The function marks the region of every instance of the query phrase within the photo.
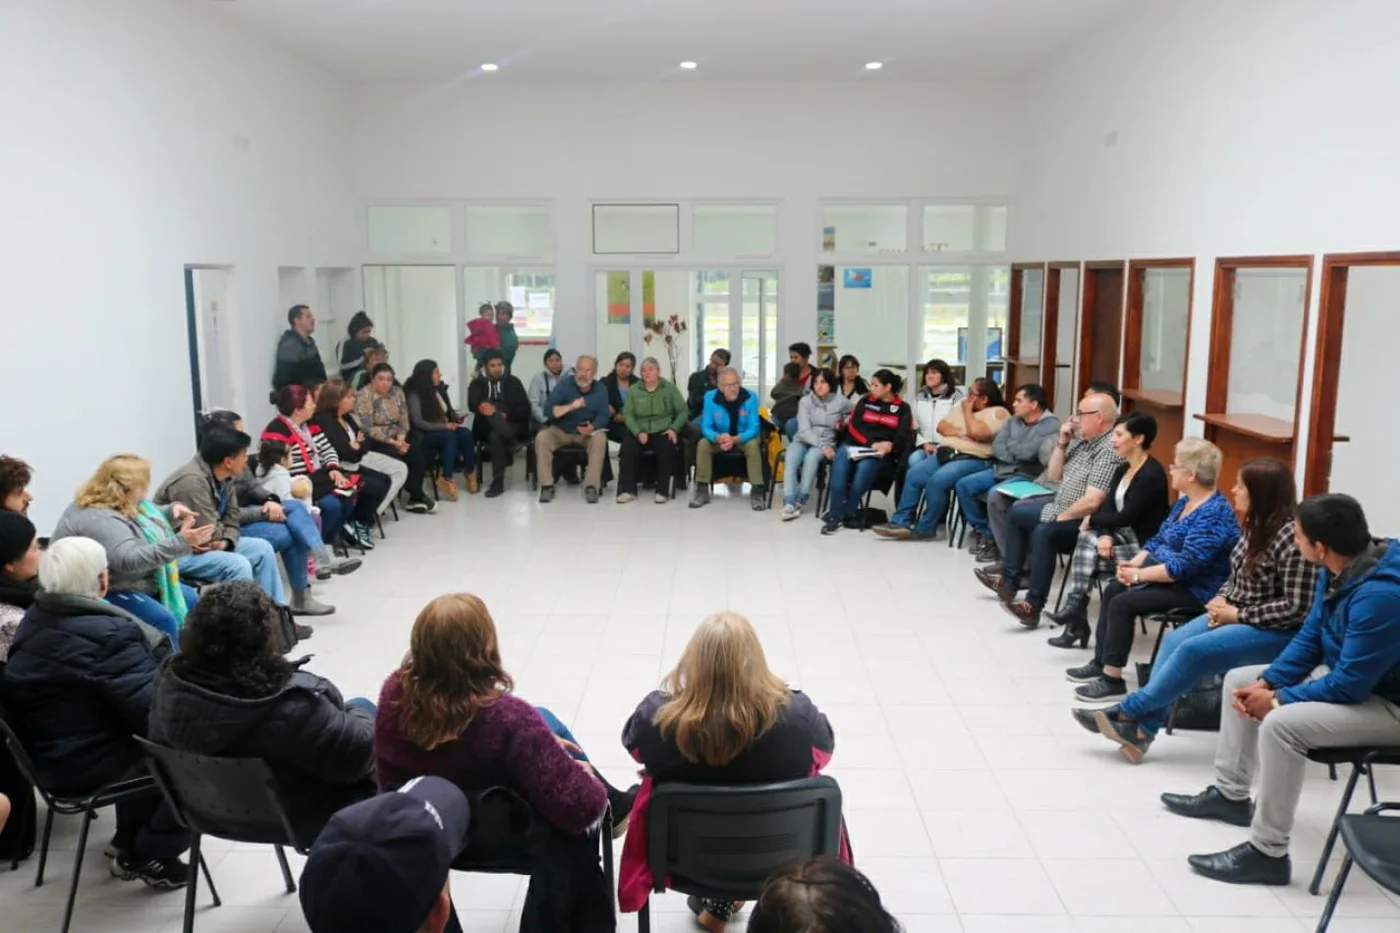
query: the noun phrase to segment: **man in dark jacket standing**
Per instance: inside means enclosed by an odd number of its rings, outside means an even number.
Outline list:
[[[41,591],[17,631],[4,672],[4,699],[8,718],[34,762],[40,782],[54,792],[74,796],[90,794],[106,784],[145,775],[143,756],[132,736],[146,736],[157,665],[172,651],[166,636],[104,600],[108,582],[106,553],[100,544],[88,538],[72,537],[54,541],[41,560],[39,575]],[[155,794],[116,805],[115,857],[110,873],[124,880],[140,880],[155,888],[179,888],[188,883],[189,867],[179,857],[189,845],[188,833],[180,828],[160,795]]]
[[[492,482],[484,495],[488,498],[499,496],[504,490],[504,476],[516,443],[529,439],[531,408],[529,398],[520,380],[507,372],[501,350],[485,350],[481,356],[482,372],[470,383],[468,391],[468,408],[475,415],[472,431],[477,442],[485,442],[489,448],[492,466]]]
[[[278,343],[273,381],[273,388],[279,390],[288,385],[318,385],[326,380],[326,373],[319,349],[311,335],[315,329],[315,317],[308,305],[298,304],[288,310],[289,329],[283,333]]]
[[[1309,497],[1296,508],[1295,539],[1305,559],[1321,567],[1312,608],[1298,633],[1272,665],[1237,668],[1225,676],[1221,702],[1234,708],[1223,713],[1215,760],[1216,782],[1198,795],[1163,794],[1162,801],[1169,810],[1184,816],[1218,820],[1251,829],[1251,839],[1223,852],[1188,857],[1192,869],[1210,878],[1235,883],[1287,885],[1291,877],[1289,842],[1310,749],[1400,745],[1400,548],[1395,540],[1371,540],[1362,506],[1348,495],[1328,494]],[[1249,793],[1257,772],[1258,799],[1251,804]]]

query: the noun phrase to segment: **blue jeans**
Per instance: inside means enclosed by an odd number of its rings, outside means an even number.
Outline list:
[[[179,624],[171,613],[155,597],[139,591],[109,591],[105,598],[107,602],[125,610],[144,622],[156,628],[168,636],[171,642],[172,650],[179,651]],[[198,593],[191,587],[182,583],[181,586],[188,611],[193,611],[198,601]]]
[[[915,530],[920,537],[932,536],[945,520],[950,496],[961,479],[991,470],[991,461],[974,458],[955,459],[940,465],[937,458],[931,456],[923,459],[907,472],[898,508],[891,520],[895,524],[909,525],[922,495],[925,506]]]
[[[785,438],[790,440],[794,438],[799,427],[797,418],[793,417],[782,423],[782,432]]]
[[[907,468],[911,470],[920,463],[924,462],[935,455],[925,452],[922,447],[918,447],[907,457]]]
[[[580,748],[579,752],[569,752],[575,760],[589,761],[587,755],[582,751],[581,747],[567,726],[554,714],[546,708],[537,706],[537,711],[547,726],[554,735],[571,743]]]
[[[320,509],[321,533],[323,540],[335,540],[349,514],[352,501],[331,492],[315,503]]]
[[[854,462],[850,458],[848,445],[840,445],[830,467],[830,497],[826,520],[840,520],[854,513],[874,484],[884,459],[872,456]]]
[[[1154,735],[1164,724],[1173,704],[1205,676],[1225,673],[1237,667],[1271,663],[1290,642],[1294,633],[1266,630],[1239,623],[1210,628],[1206,616],[1202,615],[1168,633],[1163,640],[1147,686],[1133,692],[1118,705],[1125,718],[1137,719],[1144,734]]]
[[[288,582],[294,592],[302,592],[308,587],[307,560],[310,553],[325,546],[313,518],[300,501],[292,500],[283,504],[285,515],[285,522],[261,521],[243,526],[240,530],[240,551],[245,540],[256,539],[266,542],[276,554],[282,555]]]
[[[179,559],[178,564],[181,574],[198,580],[214,583],[243,579],[254,580],[277,604],[285,604],[285,597],[274,548],[268,541],[258,538],[240,536],[234,552],[213,551],[201,554],[193,554]]]
[[[459,461],[465,473],[475,470],[475,445],[472,433],[464,427],[458,427],[452,430],[444,430],[425,432],[423,440],[427,447],[439,451],[443,480],[453,480],[455,470]]]
[[[970,527],[984,537],[990,536],[991,530],[984,500],[979,500],[977,496],[986,496],[994,486],[1012,477],[1007,477],[1000,480],[994,477],[994,471],[984,471],[964,477],[956,483],[955,489],[960,508]]]
[[[784,505],[794,505],[805,503],[809,498],[815,482],[821,462],[825,459],[822,448],[809,446],[799,441],[794,440],[789,444],[785,453],[785,469],[783,485],[783,497]]]

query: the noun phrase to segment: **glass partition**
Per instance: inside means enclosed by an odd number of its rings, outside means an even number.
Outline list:
[[[1305,269],[1253,267],[1236,269],[1235,277],[1226,411],[1231,414],[1257,414],[1292,422],[1295,414],[1299,372],[1299,355],[1307,298],[1306,292],[1307,274]]]
[[[928,204],[923,209],[923,251],[930,252],[999,253],[1006,249],[1007,206],[1002,205]]]
[[[1143,300],[1142,343],[1139,385],[1141,389],[1181,393],[1184,384],[1188,318],[1190,309],[1192,273],[1185,268],[1148,268],[1143,271]]]
[[[674,203],[657,204],[594,204],[593,209],[593,253],[598,254],[674,254],[679,252],[679,205]]]
[[[555,307],[555,279],[553,270],[547,267],[533,268],[517,268],[497,266],[465,266],[463,270],[464,301],[468,316],[474,316],[479,305],[484,302],[510,301],[515,310],[513,321],[517,335],[523,339],[548,339],[552,336]]]
[[[551,225],[551,208],[547,205],[478,205],[468,204],[465,211],[467,251],[475,255],[484,256],[548,257],[553,254],[553,237]]]
[[[1044,272],[1040,269],[1029,269],[1022,271],[1019,338],[1013,356],[1026,362],[1032,362],[1038,360],[1041,354],[1041,337],[1044,300]]]
[[[367,208],[368,247],[371,253],[411,255],[446,255],[452,253],[451,220],[451,208],[445,205],[421,206],[372,205]]]
[[[1079,318],[1079,295],[1080,273],[1078,268],[1060,268],[1060,276],[1056,341],[1056,364],[1055,397],[1052,401],[1056,412],[1069,412],[1074,405],[1075,383],[1073,377],[1077,352],[1077,325]]]
[[[704,256],[716,255],[737,256],[771,256],[777,252],[778,230],[777,205],[713,204],[696,204],[692,208],[692,247],[695,253]]]
[[[849,254],[902,254],[908,250],[908,204],[825,204],[822,208],[822,251]]]
[[[852,354],[860,360],[862,373],[866,378],[878,368],[889,367],[907,376],[909,348],[908,341],[910,272],[909,266],[858,267],[837,266],[834,275],[834,341],[838,355]]]
[[[971,348],[975,352],[979,372],[989,348],[995,356],[1000,357],[1000,328],[1004,328],[1009,287],[1009,275],[1006,267],[986,266],[935,266],[920,268],[920,275],[927,289],[924,303],[923,339],[919,362],[939,357],[955,366],[968,366]],[[977,318],[998,329],[994,334],[985,334],[975,347],[969,348],[969,321]]]
[[[741,318],[742,340],[741,371],[745,386],[759,394],[763,405],[768,403],[768,393],[781,371],[776,345],[777,337],[778,277],[774,272],[744,272],[742,279],[742,311]],[[780,363],[787,363],[785,352]]]
[[[436,362],[458,408],[464,409],[469,370],[464,361],[465,348],[462,342],[465,326],[459,317],[456,268],[452,266],[368,265],[363,268],[364,309],[375,322],[400,379],[406,379],[418,360],[431,359]]]

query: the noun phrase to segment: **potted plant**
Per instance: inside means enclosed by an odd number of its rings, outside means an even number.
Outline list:
[[[683,336],[688,329],[686,322],[677,315],[673,314],[664,320],[651,319],[644,324],[645,329],[644,340],[649,346],[657,337],[661,340],[665,347],[669,363],[671,381],[675,384],[677,365],[682,349]]]

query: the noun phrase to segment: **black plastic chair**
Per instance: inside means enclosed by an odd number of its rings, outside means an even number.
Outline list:
[[[587,465],[587,451],[584,447],[573,445],[556,449],[552,457],[553,472],[556,482],[567,470],[574,469],[582,477]],[[527,473],[530,478],[532,490],[538,490],[539,480],[533,438],[527,452]],[[610,455],[605,450],[601,484],[600,489],[605,489],[614,479]]]
[[[1169,630],[1174,629],[1191,621],[1202,613],[1186,609],[1173,609],[1165,612],[1148,614],[1143,616],[1144,622],[1148,624],[1155,623],[1159,626],[1151,656],[1148,665],[1154,664],[1166,634]]]
[[[1382,813],[1400,810],[1400,802],[1376,803],[1367,809],[1364,814],[1348,814],[1341,817],[1340,834],[1347,853],[1316,929],[1318,933],[1323,933],[1327,930],[1353,863],[1359,866],[1375,882],[1392,893],[1400,894],[1400,819],[1382,816]]]
[[[263,759],[214,757],[180,751],[137,737],[159,788],[179,822],[191,831],[191,862],[198,861],[202,868],[201,839],[207,835],[236,842],[273,845],[288,894],[297,891],[283,847],[288,846],[305,855],[332,812],[298,813],[294,818],[283,802],[276,779]],[[192,933],[198,878],[192,874],[186,893],[183,930]],[[222,903],[206,866],[204,872],[215,907]]]
[[[1328,765],[1335,776],[1335,766],[1349,764],[1351,768],[1341,799],[1308,890],[1313,895],[1319,894],[1322,880],[1356,786],[1359,776],[1366,774],[1372,804],[1378,803],[1373,770],[1375,765],[1400,765],[1400,747],[1359,746],[1344,748],[1322,748],[1309,750],[1307,756],[1309,760]]]
[[[646,857],[656,894],[669,889],[690,895],[720,900],[751,901],[757,898],[768,878],[779,868],[792,861],[840,853],[842,796],[838,783],[831,778],[820,776],[772,784],[723,786],[668,783],[654,786],[647,809]],[[639,933],[650,932],[649,902],[643,905],[638,917]]]
[[[155,796],[160,792],[150,775],[103,785],[87,796],[73,796],[54,793],[41,781],[19,738],[4,719],[0,719],[0,738],[8,748],[20,773],[38,792],[47,810],[41,839],[35,886],[43,885],[54,815],[82,815],[82,820],[61,932],[68,933],[73,915],[91,823],[99,816],[97,811],[116,804]],[[11,870],[18,870],[18,859],[11,863]]]

